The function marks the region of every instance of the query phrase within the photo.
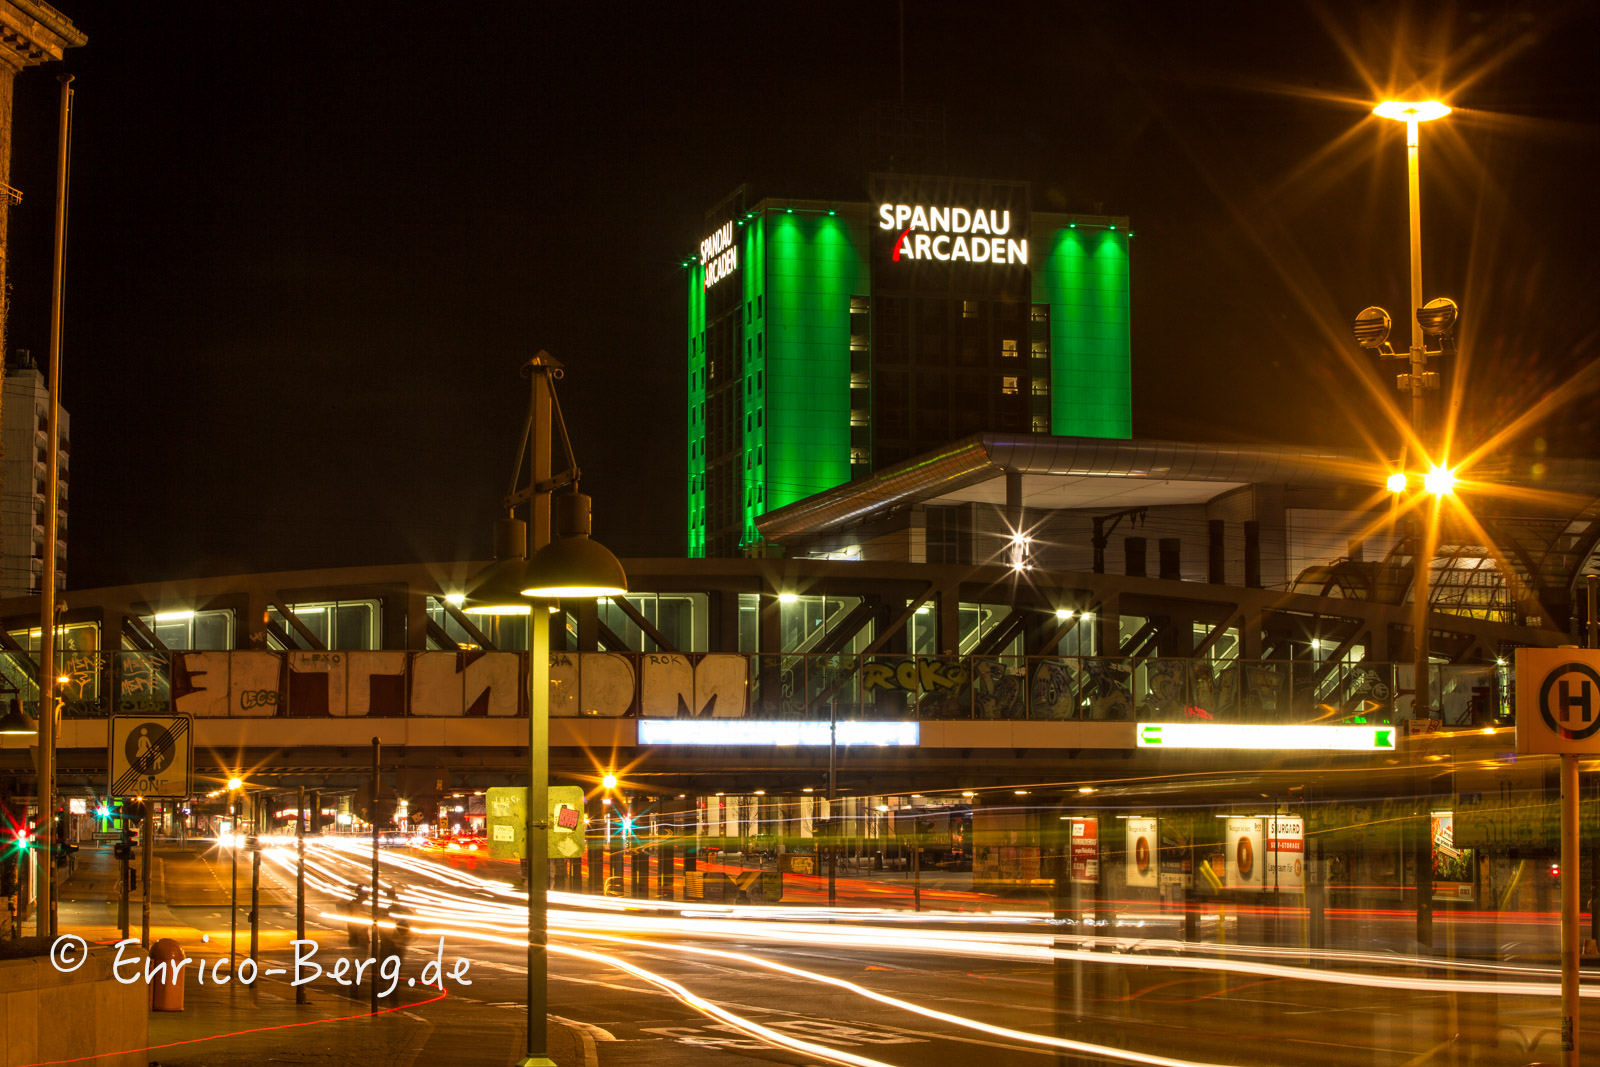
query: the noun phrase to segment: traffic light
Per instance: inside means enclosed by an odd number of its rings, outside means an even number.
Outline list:
[[[140,829],[131,819],[125,819],[121,834],[121,838],[113,847],[113,854],[116,859],[127,862],[132,862],[138,859],[140,841],[139,837]]]

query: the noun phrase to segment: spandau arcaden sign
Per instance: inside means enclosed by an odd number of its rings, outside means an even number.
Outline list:
[[[879,229],[890,232],[899,231],[891,255],[892,261],[913,260],[1026,265],[1028,261],[1028,243],[1026,237],[1012,237],[1012,215],[1010,210],[991,210],[889,203],[882,203],[878,209]]]
[[[700,242],[700,258],[704,268],[703,282],[705,289],[710,289],[713,285],[732,274],[738,267],[737,248],[733,241],[734,223],[730,220]]]

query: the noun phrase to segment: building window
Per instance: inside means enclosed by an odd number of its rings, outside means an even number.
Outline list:
[[[1001,393],[1009,395],[1018,394],[1019,390],[1017,376],[1003,376],[1001,380]]]
[[[230,610],[160,612],[140,619],[166,649],[183,651],[196,650],[230,650],[233,646],[234,613]]]
[[[286,605],[299,622],[330,650],[369,650],[379,648],[378,631],[380,601],[374,599],[365,600],[294,604]],[[303,635],[274,608],[268,607],[268,615],[293,641],[303,641]]]
[[[1031,347],[1031,352],[1032,358],[1040,360],[1049,359],[1049,343],[1045,341],[1033,341]]]
[[[1015,358],[1018,354],[1018,347],[1015,339],[1003,339],[1001,343],[1001,353],[1003,357],[1010,358]]]
[[[764,295],[758,295],[756,299],[756,313],[758,318],[764,318]]]
[[[1031,385],[1032,396],[1048,396],[1050,389],[1049,380],[1044,378],[1033,378]]]
[[[1048,322],[1048,305],[1036,304],[1031,306],[1031,321],[1036,322]]]
[[[962,305],[962,315],[963,319],[975,319],[979,317],[979,302],[974,300],[963,300]]]
[[[1049,417],[1044,415],[1033,415],[1031,421],[1031,430],[1035,433],[1050,433]]]

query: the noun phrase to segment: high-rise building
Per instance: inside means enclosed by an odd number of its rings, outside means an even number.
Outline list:
[[[688,555],[734,556],[758,542],[757,516],[980,431],[1110,438],[1131,437],[1128,223],[1123,217],[1033,211],[1028,183],[895,174],[871,176],[867,203],[768,198],[749,203],[742,187],[706,214],[706,237],[688,262]]]
[[[49,396],[46,380],[27,349],[16,349],[7,364],[0,407],[0,445],[4,445],[0,467],[0,565],[0,596],[21,596],[40,592],[44,555],[46,466]],[[57,561],[57,589],[65,589],[67,562],[70,438],[68,413],[63,407],[59,413],[59,481]]]

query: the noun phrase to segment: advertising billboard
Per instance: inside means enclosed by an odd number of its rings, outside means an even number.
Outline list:
[[[1154,818],[1130,818],[1125,820],[1126,844],[1126,884],[1130,886],[1158,886],[1158,820]]]
[[[1026,298],[1029,288],[1031,193],[1028,183],[932,176],[876,174],[869,177],[874,289],[904,292],[991,292],[1014,291]]]
[[[1305,886],[1304,871],[1305,848],[1304,841],[1304,821],[1299,817],[1274,816],[1266,819],[1267,831],[1266,852],[1267,868],[1264,874],[1264,889],[1301,891]]]
[[[1267,866],[1263,848],[1263,819],[1252,817],[1231,817],[1226,820],[1225,839],[1225,889],[1259,891],[1265,886],[1264,873]]]
[[[1192,837],[1188,818],[1170,816],[1161,818],[1159,824],[1160,849],[1159,854],[1159,881],[1162,886],[1175,885],[1185,889],[1193,887],[1193,854]]]
[[[1433,894],[1434,899],[1472,901],[1475,896],[1473,877],[1474,855],[1472,848],[1456,847],[1453,812],[1433,812],[1430,817]]]
[[[1099,871],[1098,840],[1098,817],[1076,817],[1071,820],[1070,853],[1070,878],[1072,882],[1082,884],[1094,884],[1098,882]]]

